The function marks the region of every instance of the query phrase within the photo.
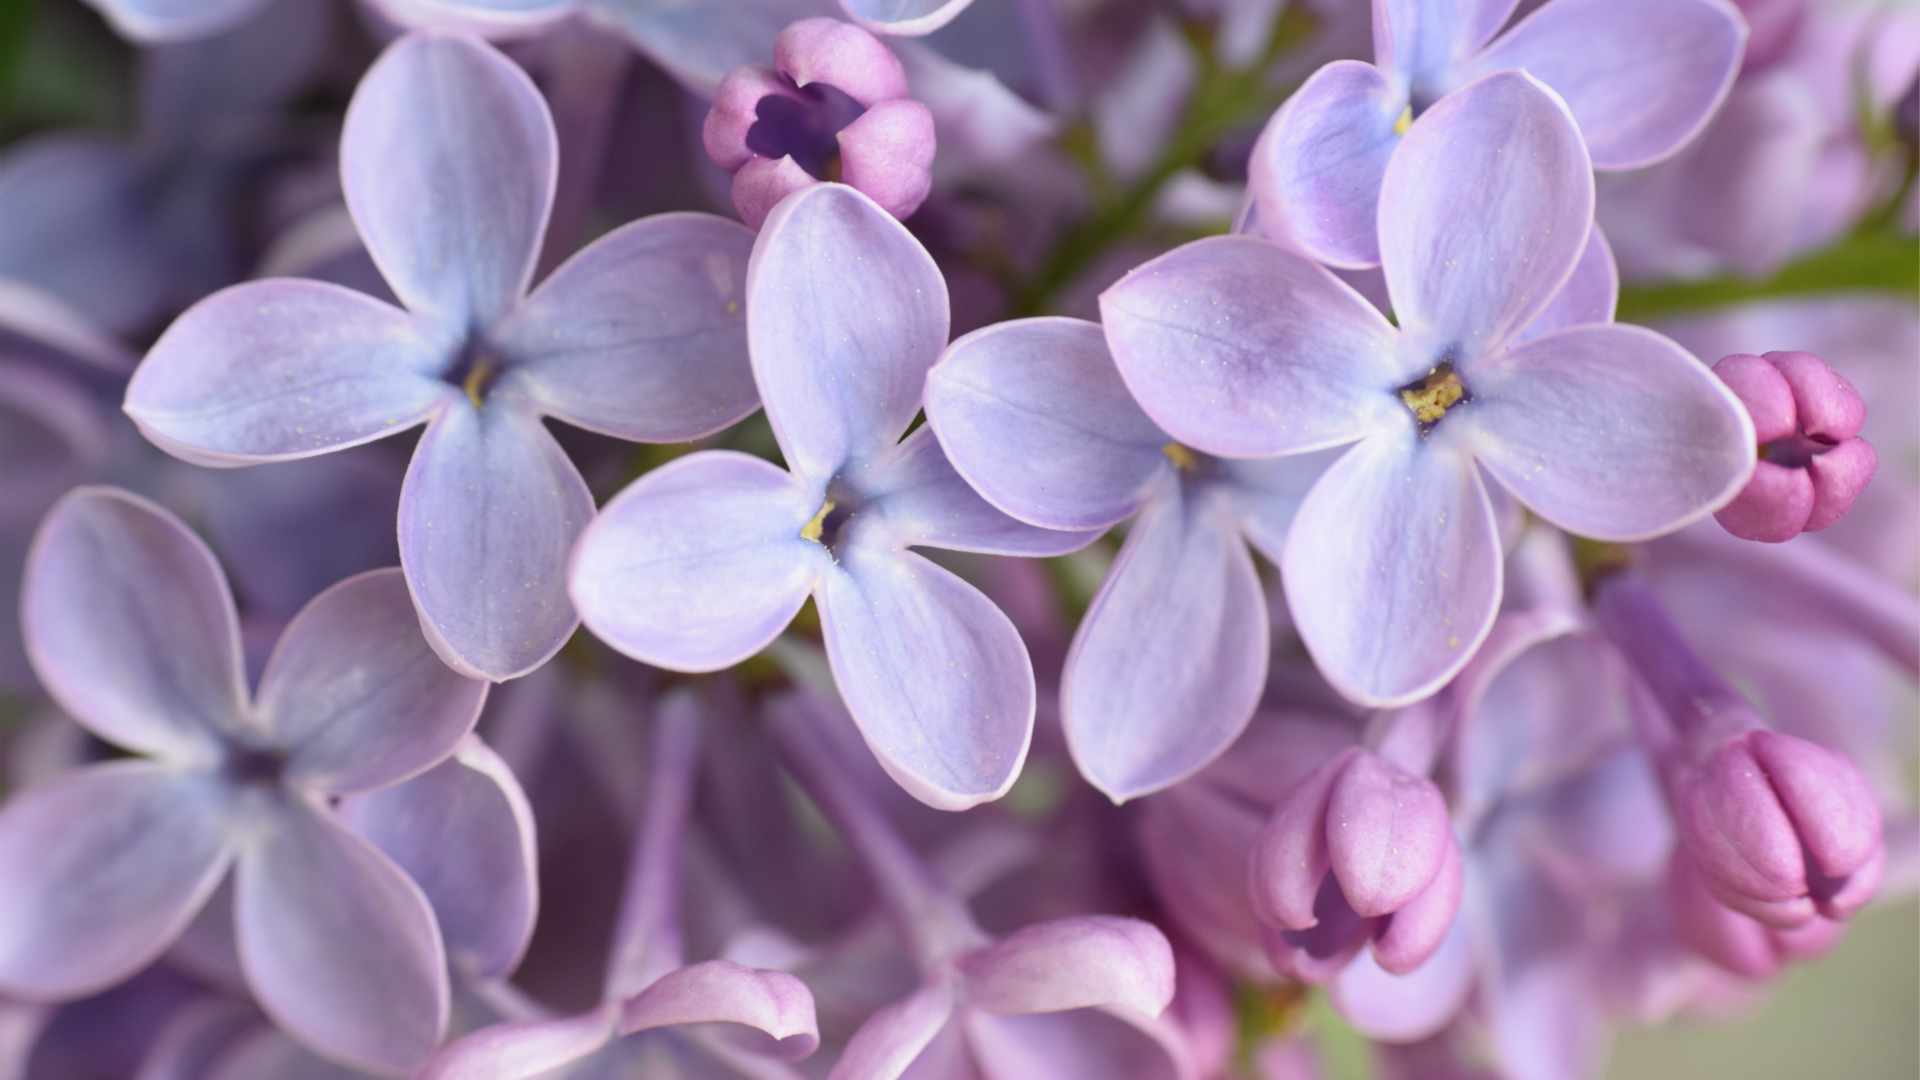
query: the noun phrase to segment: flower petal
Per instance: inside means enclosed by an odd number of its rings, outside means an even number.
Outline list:
[[[133,494],[114,488],[83,486],[66,495],[44,518],[26,562],[21,613],[25,646],[43,686],[67,713],[107,741],[140,753],[211,764],[220,752],[220,733],[240,730],[247,709],[237,617],[224,575],[207,546],[167,511]]]
[[[343,821],[394,860],[431,901],[450,954],[462,970],[483,979],[503,978],[516,967],[530,940],[538,907],[534,823],[527,797],[505,762],[477,738],[469,736],[449,759],[404,783],[345,799],[338,809]]]
[[[1097,538],[1101,530],[1061,531],[1025,523],[1007,515],[983,499],[951,465],[933,429],[929,425],[915,432],[858,477],[864,494],[872,501],[866,513],[849,522],[849,530],[889,546],[921,546],[1004,555],[1051,556],[1078,550]]]
[[[874,33],[905,36],[922,36],[942,28],[970,6],[973,0],[840,0],[841,6],[852,20]]]
[[[1162,931],[1140,920],[1107,915],[1082,915],[1029,925],[994,944],[962,955],[956,965],[964,977],[967,1004],[991,1013],[1014,1015],[1053,1012],[1103,1005],[1124,1005],[1150,1016],[1160,1015],[1174,995],[1174,957]]]
[[[490,338],[513,362],[505,379],[518,384],[543,412],[578,426],[622,438],[654,442],[679,442],[711,434],[747,416],[759,404],[745,345],[744,284],[754,234],[739,224],[708,214],[676,213],[647,217],[609,233],[562,264]]]
[[[1115,363],[1139,405],[1167,432],[1192,447],[1228,458],[1296,453],[1351,442],[1403,408],[1391,391],[1402,381],[1393,328],[1377,310],[1324,269],[1262,240],[1245,237],[1214,237],[1185,245],[1137,268],[1100,296],[1100,309]]]
[[[1537,339],[1465,372],[1474,400],[1459,418],[1477,460],[1531,509],[1563,529],[1604,540],[1641,540],[1678,528],[1719,508],[1737,495],[1751,473],[1756,445],[1752,421],[1733,393],[1709,369],[1667,338],[1638,326],[1612,325],[1571,328]]]
[[[1242,732],[1264,688],[1268,654],[1267,610],[1252,559],[1219,492],[1195,490],[1170,477],[1140,515],[1074,637],[1061,688],[1062,724],[1076,765],[1087,780],[1117,802],[1152,793],[1187,778],[1218,756]]]
[[[1458,61],[1489,40],[1518,6],[1518,0],[1462,0],[1438,5],[1415,0],[1373,0],[1373,29],[1377,62],[1382,68],[1394,72],[1401,81],[1414,84],[1430,94],[1445,84]]]
[[[295,800],[264,807],[260,829],[238,860],[235,898],[236,932],[249,983],[262,1007],[282,1030],[333,1060],[382,1074],[404,1074],[439,1043],[449,1018],[449,992],[443,948],[432,910],[419,888],[383,854],[325,813]]]
[[[958,810],[1000,797],[1012,785],[1025,758],[1034,724],[1035,690],[1030,662],[1018,633],[1004,614],[973,586],[912,552],[875,551],[851,542],[839,548],[837,565],[825,574],[816,592],[828,656],[844,701],[882,767],[911,794],[936,808]]]
[[[925,982],[911,995],[871,1014],[853,1035],[827,1080],[895,1080],[903,1075],[953,1017],[957,1005],[956,988],[946,980],[937,978]]]
[[[1337,60],[1319,69],[1272,117],[1256,143],[1249,162],[1249,188],[1255,200],[1261,231],[1275,242],[1332,266],[1359,268],[1378,264],[1380,257],[1376,227],[1382,181],[1388,161],[1401,138],[1396,126],[1409,105],[1404,85],[1396,85],[1380,68],[1354,60]]]
[[[1442,99],[1413,124],[1389,164],[1381,192],[1379,226],[1383,268],[1397,318],[1422,371],[1446,357],[1472,358],[1506,343],[1537,316],[1566,282],[1586,245],[1593,217],[1594,191],[1590,165],[1580,134],[1563,102],[1522,71],[1492,74]]]
[[[413,1073],[414,1080],[531,1080],[579,1060],[606,1046],[617,1034],[618,1002],[609,1002],[586,1013],[557,1019],[513,1022],[484,1027],[446,1045]]]
[[[1320,670],[1337,689],[1356,702],[1379,707],[1408,704],[1436,691],[1470,659],[1490,627],[1500,599],[1502,550],[1489,499],[1469,455],[1447,438],[1421,440],[1410,423],[1402,431],[1382,433],[1366,440],[1335,462],[1303,502],[1289,534],[1281,565],[1293,620]]]
[[[1453,919],[1439,947],[1423,965],[1402,976],[1384,970],[1369,951],[1363,951],[1327,984],[1328,995],[1341,1016],[1369,1038],[1411,1043],[1435,1034],[1461,1012],[1474,985],[1473,939],[1465,919]]]
[[[0,220],[0,277],[23,283],[75,308],[87,320],[115,333],[144,332],[167,306],[170,296],[169,266],[154,233],[150,207],[148,164],[132,143],[89,134],[54,133],[15,143],[0,160],[0,204],[7,212]]]
[[[690,4],[645,0],[611,0],[595,7],[595,15],[611,22],[633,42],[635,47],[694,94],[710,99],[725,75],[741,65],[766,62],[781,29],[796,20],[836,12],[832,0],[754,0],[732,3]]]
[[[1465,79],[1508,68],[1523,69],[1561,95],[1578,124],[1595,168],[1605,170],[1637,169],[1670,156],[1695,136],[1714,115],[1739,73],[1748,28],[1735,5],[1718,0],[1556,0],[1536,10],[1463,66]]]
[[[530,281],[553,200],[558,156],[556,134],[545,103],[530,78],[502,54],[472,38],[416,33],[391,46],[363,77],[346,114],[340,153],[344,197],[370,255],[403,304],[454,334],[492,327],[520,301]]]
[[[154,345],[130,382],[124,408],[150,440],[176,456],[200,465],[225,466],[305,457],[381,438],[417,424],[460,391],[438,378],[446,356],[406,313],[356,291],[319,281],[275,279],[238,285],[207,297],[176,320]]]
[[[6,464],[0,476],[0,521],[30,521],[88,474],[97,470],[107,460],[113,444],[112,429],[88,387],[48,366],[17,360],[0,351],[0,461]]]
[[[1592,228],[1580,259],[1566,283],[1541,312],[1519,335],[1515,342],[1524,342],[1555,330],[1577,325],[1605,324],[1613,322],[1619,291],[1619,274],[1610,247],[1597,223]]]
[[[481,410],[457,401],[431,423],[417,446],[402,489],[398,527],[402,563],[430,643],[441,658],[463,674],[497,681],[525,674],[551,657],[579,625],[565,590],[565,568],[574,540],[595,515],[592,497],[569,458],[529,408],[496,392]]]
[[[992,505],[1023,521],[1055,529],[1103,529],[1134,513],[1147,499],[1153,480],[1170,470],[1171,463],[1161,449],[1170,439],[1135,404],[1107,349],[1104,333],[1097,324],[1066,318],[1033,318],[995,324],[956,340],[927,375],[926,415],[955,469]]]
[[[332,587],[308,604],[285,629],[261,677],[257,713],[289,753],[286,782],[311,790],[343,793],[381,788],[428,769],[448,756],[476,722],[489,684],[451,671],[427,645],[401,570],[392,568],[359,574]]]
[[[133,41],[146,45],[203,38],[239,24],[265,5],[267,0],[141,0],[88,0],[120,33]]]
[[[80,997],[122,981],[158,956],[184,929],[224,877],[233,851],[226,824],[230,804],[226,789],[210,776],[143,761],[120,761],[83,768],[23,789],[0,809],[0,900],[0,985],[8,994],[28,999]]]
[[[947,290],[939,269],[917,240],[866,196],[844,185],[822,184],[784,200],[768,218],[755,245],[748,273],[748,329],[755,379],[787,463],[799,475],[824,483],[850,462],[871,461],[895,445],[920,407],[926,372],[947,342],[948,328]]]
[[[712,960],[675,969],[621,1005],[619,1030],[623,1035],[673,1025],[724,1022],[756,1028],[766,1036],[754,1049],[785,1060],[807,1056],[818,1046],[819,1036],[812,995],[798,978],[784,972],[752,969],[728,960]]]
[[[953,1079],[1016,1080],[1045,1076],[1049,1080],[1193,1080],[1203,1074],[1191,1059],[1194,1053],[1189,1032],[1169,1017],[1151,1018],[1128,1009],[1111,1007],[1034,1015],[1001,1016],[970,1010],[962,1016],[968,1053],[964,1065],[978,1068],[953,1074]]]
[[[732,451],[699,452],[650,472],[616,496],[580,538],[569,573],[571,594],[589,630],[618,650],[656,666],[685,671],[710,671],[728,667],[762,650],[794,618],[828,558],[826,550],[800,533],[821,509],[821,493],[765,461]]]

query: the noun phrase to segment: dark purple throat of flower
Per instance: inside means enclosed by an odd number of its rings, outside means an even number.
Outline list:
[[[456,360],[441,376],[443,381],[461,388],[476,409],[482,408],[489,390],[497,381],[507,366],[503,357],[482,342],[476,340],[469,343]]]
[[[837,486],[830,488],[823,504],[814,517],[801,530],[800,537],[820,544],[831,552],[836,550],[845,533],[847,524],[851,521],[862,502],[857,496]]]
[[[1452,360],[1448,357],[1422,377],[1397,388],[1396,394],[1413,415],[1423,439],[1435,428],[1451,408],[1474,400],[1457,373]]]
[[[788,157],[817,180],[837,182],[840,178],[840,151],[837,134],[866,112],[865,107],[840,90],[822,82],[795,88],[796,97],[771,94],[761,98],[756,107],[756,122],[747,129],[746,146],[755,153],[773,160]]]
[[[288,761],[288,754],[284,750],[231,746],[222,765],[222,773],[235,784],[252,786],[270,786],[278,784]]]

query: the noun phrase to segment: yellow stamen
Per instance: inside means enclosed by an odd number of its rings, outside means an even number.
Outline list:
[[[492,375],[492,365],[483,358],[473,363],[462,385],[464,391],[476,409],[483,406],[483,396]]]
[[[1399,392],[1401,399],[1413,412],[1417,420],[1425,425],[1438,422],[1450,407],[1459,402],[1465,394],[1465,388],[1455,372],[1448,366],[1435,370],[1416,386],[1403,389]]]
[[[1403,110],[1393,127],[1393,132],[1397,135],[1404,135],[1409,129],[1413,120],[1413,113],[1410,105]]]
[[[1193,453],[1187,448],[1176,442],[1170,442],[1161,447],[1162,451],[1180,471],[1189,472],[1196,468],[1197,463]]]
[[[826,501],[820,510],[806,526],[801,530],[800,535],[802,539],[818,542],[823,534],[825,520],[836,505],[831,501]]]

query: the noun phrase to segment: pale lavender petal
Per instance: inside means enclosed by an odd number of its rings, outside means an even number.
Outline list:
[[[1345,447],[1279,458],[1234,460],[1222,463],[1228,477],[1224,494],[1231,503],[1239,525],[1249,544],[1278,565],[1289,529],[1300,504],[1324,472],[1344,453]]]
[[[443,32],[469,33],[490,40],[514,40],[540,37],[553,26],[578,14],[583,5],[577,0],[368,0],[374,10],[399,27],[429,28]]]
[[[1462,433],[1480,463],[1532,510],[1562,528],[1585,536],[1620,541],[1643,539],[1676,529],[1722,506],[1739,493],[1752,469],[1755,443],[1753,423],[1735,395],[1709,369],[1668,339],[1637,326],[1580,326],[1543,337],[1463,372],[1475,400],[1461,415]]]
[[[493,326],[519,302],[530,281],[553,200],[558,150],[552,120],[537,88],[522,70],[489,46],[467,37],[419,33],[392,45],[363,77],[346,114],[340,152],[343,193],[369,253],[402,303],[454,335]]]
[[[707,214],[677,213],[647,217],[608,234],[561,265],[489,338],[513,362],[502,382],[517,384],[542,412],[575,425],[623,438],[654,442],[686,441],[713,433],[743,418],[759,405],[745,343],[744,284],[754,234],[737,223]]]
[[[461,673],[496,681],[524,674],[551,658],[579,624],[566,593],[566,566],[574,540],[594,517],[593,499],[569,458],[526,404],[496,391],[480,409],[461,399],[440,414],[418,443],[401,492],[398,528],[402,564],[430,643],[443,659]]]
[[[850,18],[874,33],[905,36],[922,36],[942,28],[970,6],[973,0],[840,0],[842,7]]]
[[[123,372],[133,369],[135,359],[120,342],[67,302],[41,288],[20,281],[0,279],[0,341],[9,336],[18,336],[29,351],[40,346],[107,371]]]
[[[872,501],[865,514],[848,523],[848,533],[863,538],[860,542],[894,546],[921,546],[1004,555],[1053,556],[1080,549],[1098,538],[1100,530],[1060,531],[1026,523],[1005,514],[982,498],[950,464],[932,426],[923,426],[860,475],[862,494]]]
[[[1343,1017],[1368,1037],[1396,1042],[1414,1042],[1438,1032],[1464,1008],[1473,987],[1475,974],[1473,938],[1465,919],[1453,919],[1442,943],[1427,962],[1409,973],[1400,976],[1384,970],[1367,951],[1361,953],[1326,985],[1330,1000]]]
[[[526,795],[504,761],[476,737],[468,737],[449,760],[401,784],[344,799],[339,808],[342,820],[394,860],[431,901],[450,955],[460,970],[484,979],[503,978],[517,966],[531,937],[538,908],[534,821]]]
[[[1003,796],[1020,772],[1031,736],[1035,706],[1034,680],[1026,650],[1010,620],[982,594],[948,571],[911,552],[872,551],[859,544],[845,544],[816,592],[827,650],[842,697],[880,763],[910,794],[937,808],[959,810]]]
[[[834,0],[754,0],[750,2],[702,4],[664,3],[659,0],[611,0],[595,11],[623,32],[641,52],[695,94],[709,98],[727,73],[744,64],[765,62],[781,29],[798,19],[839,13]]]
[[[255,1080],[270,1076],[275,1080],[364,1080],[366,1073],[322,1058],[277,1030],[257,1022],[255,1031],[240,1040],[218,1060],[213,1069],[197,1080]]]
[[[1083,915],[1029,925],[994,944],[964,955],[956,964],[964,979],[967,1004],[997,1014],[1045,1013],[1103,1005],[1122,1005],[1157,1017],[1173,999],[1175,958],[1162,931],[1140,920],[1107,915]]]
[[[235,902],[236,931],[249,982],[263,1008],[281,1029],[333,1060],[387,1075],[405,1073],[439,1043],[448,1021],[449,995],[444,952],[432,909],[418,887],[383,854],[340,824],[331,814],[295,800],[262,807],[260,827],[237,862]]]
[[[895,1080],[903,1075],[952,1018],[957,1006],[956,988],[945,979],[937,978],[927,981],[910,996],[873,1013],[854,1034],[828,1076],[828,1080]]]
[[[729,450],[697,453],[648,473],[614,498],[581,537],[569,573],[571,594],[589,630],[621,651],[651,664],[675,670],[708,671],[728,667],[760,651],[790,622],[830,558],[825,548],[800,534],[821,509],[821,492],[762,460]]]
[[[1469,79],[1506,68],[1524,69],[1560,94],[1578,123],[1595,168],[1605,171],[1641,168],[1673,154],[1697,134],[1714,115],[1739,71],[1748,29],[1737,8],[1724,0],[1556,0],[1539,8],[1466,64],[1460,74]]]
[[[1396,126],[1409,106],[1405,86],[1395,84],[1380,68],[1353,60],[1337,60],[1321,68],[1276,112],[1255,145],[1249,164],[1249,183],[1262,232],[1277,243],[1332,266],[1358,268],[1378,264],[1380,257],[1376,226],[1382,178],[1401,135]]]
[[[119,982],[157,957],[184,929],[224,876],[234,851],[229,829],[230,795],[213,777],[144,761],[120,761],[81,769],[20,790],[0,812],[0,922],[0,985],[10,995],[30,999],[81,997]]]
[[[1032,1015],[1003,1016],[972,1010],[962,1015],[967,1047],[979,1072],[963,1071],[953,1080],[1023,1080],[1040,1076],[1055,1080],[1195,1080],[1201,1074],[1194,1064],[1190,1036],[1168,1018],[1152,1018],[1129,1009],[1114,1007]]]
[[[1099,325],[1070,318],[1035,318],[995,324],[957,339],[928,374],[925,401],[928,420],[956,470],[990,503],[1016,518],[1053,529],[1090,529],[1110,526],[1135,512],[1147,498],[1154,480],[1173,468],[1162,448],[1172,440],[1139,409],[1118,374]]]
[[[262,1015],[250,1004],[222,996],[207,995],[179,1010],[153,1040],[150,1048],[142,1059],[134,1080],[206,1080],[225,1055],[240,1040],[264,1027]]]
[[[447,360],[443,350],[422,335],[418,322],[404,312],[355,291],[315,280],[277,279],[238,285],[206,298],[175,321],[154,345],[129,384],[125,408],[149,439],[176,456],[201,465],[224,466],[304,457],[381,438],[420,423],[460,391],[438,377]]]
[[[1261,239],[1217,236],[1186,245],[1137,268],[1101,295],[1100,306],[1115,364],[1144,411],[1177,440],[1203,451],[1229,457],[1269,456],[1318,449],[1352,441],[1405,410],[1390,391],[1405,381],[1392,326],[1367,302],[1324,269]]]
[[[1516,338],[1516,342],[1524,342],[1549,332],[1571,326],[1609,323],[1613,321],[1619,290],[1619,276],[1611,249],[1596,223],[1592,228],[1579,262],[1565,284],[1541,312]]]
[[[43,686],[67,713],[101,737],[127,749],[173,759],[211,764],[219,753],[219,735],[242,727],[246,701],[237,617],[224,576],[207,546],[167,511],[119,488],[77,488],[47,513],[27,558],[21,612],[25,646]]]
[[[621,1005],[619,1029],[623,1035],[673,1025],[722,1022],[754,1027],[766,1037],[753,1044],[758,1051],[787,1060],[807,1056],[818,1046],[819,1036],[812,995],[799,979],[784,972],[752,969],[727,960],[712,960],[676,969]]]
[[[1494,73],[1442,99],[1415,122],[1389,164],[1381,192],[1379,227],[1383,268],[1398,321],[1423,370],[1447,357],[1471,358],[1506,343],[1537,316],[1568,279],[1586,244],[1593,216],[1594,193],[1591,169],[1578,129],[1553,92],[1522,72]]]
[[[1156,498],[1142,511],[1073,639],[1061,688],[1062,724],[1076,765],[1087,780],[1117,802],[1155,792],[1187,778],[1218,756],[1242,732],[1264,688],[1268,654],[1268,619],[1258,575],[1221,492],[1166,477]]]
[[[748,272],[748,331],[756,382],[787,463],[798,474],[824,484],[848,463],[874,460],[897,442],[920,407],[925,374],[948,340],[947,286],[931,257],[905,228],[861,193],[842,185],[825,183],[780,203],[761,231]]]
[[[1518,0],[1458,0],[1440,5],[1416,0],[1373,0],[1373,26],[1376,57],[1380,67],[1396,73],[1402,81],[1418,84],[1429,93],[1444,83],[1456,64],[1493,36],[1518,5]]]
[[[912,98],[926,104],[934,116],[942,148],[951,160],[977,169],[1013,166],[1037,144],[1058,132],[1060,121],[1010,89],[991,72],[955,62],[922,42],[893,38],[891,46],[906,73]]]
[[[147,45],[200,38],[220,32],[245,20],[266,4],[269,0],[88,0],[122,35],[133,41]]]
[[[288,755],[286,783],[305,789],[338,794],[382,788],[425,770],[447,757],[477,720],[489,684],[448,669],[426,642],[401,570],[394,568],[366,572],[337,584],[309,603],[284,630],[260,681],[257,716]]]
[[[1294,622],[1323,675],[1341,692],[1356,702],[1382,707],[1409,703],[1431,694],[1464,666],[1489,630],[1501,595],[1501,545],[1487,495],[1467,453],[1443,438],[1421,440],[1410,423],[1401,431],[1375,435],[1350,451],[1331,467],[1301,505],[1283,553],[1282,570]]]
[[[524,1021],[487,1026],[446,1045],[413,1073],[414,1080],[529,1080],[587,1057],[615,1038],[620,1005],[611,1001],[585,1014],[552,1020]]]

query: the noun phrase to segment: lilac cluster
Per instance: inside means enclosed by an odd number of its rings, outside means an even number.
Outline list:
[[[1920,17],[1798,0],[91,0],[48,0],[18,48],[1,43],[0,167],[0,606],[0,868],[0,1075],[35,1080],[738,1078],[742,1080],[1317,1080],[1363,1073],[1385,1079],[1585,1080],[1601,1075],[1614,1028],[1752,1000],[1790,965],[1824,955],[1866,905],[1920,888],[1920,818],[1910,712],[1920,668]],[[89,128],[23,51],[63,53],[138,120],[120,135]]]

